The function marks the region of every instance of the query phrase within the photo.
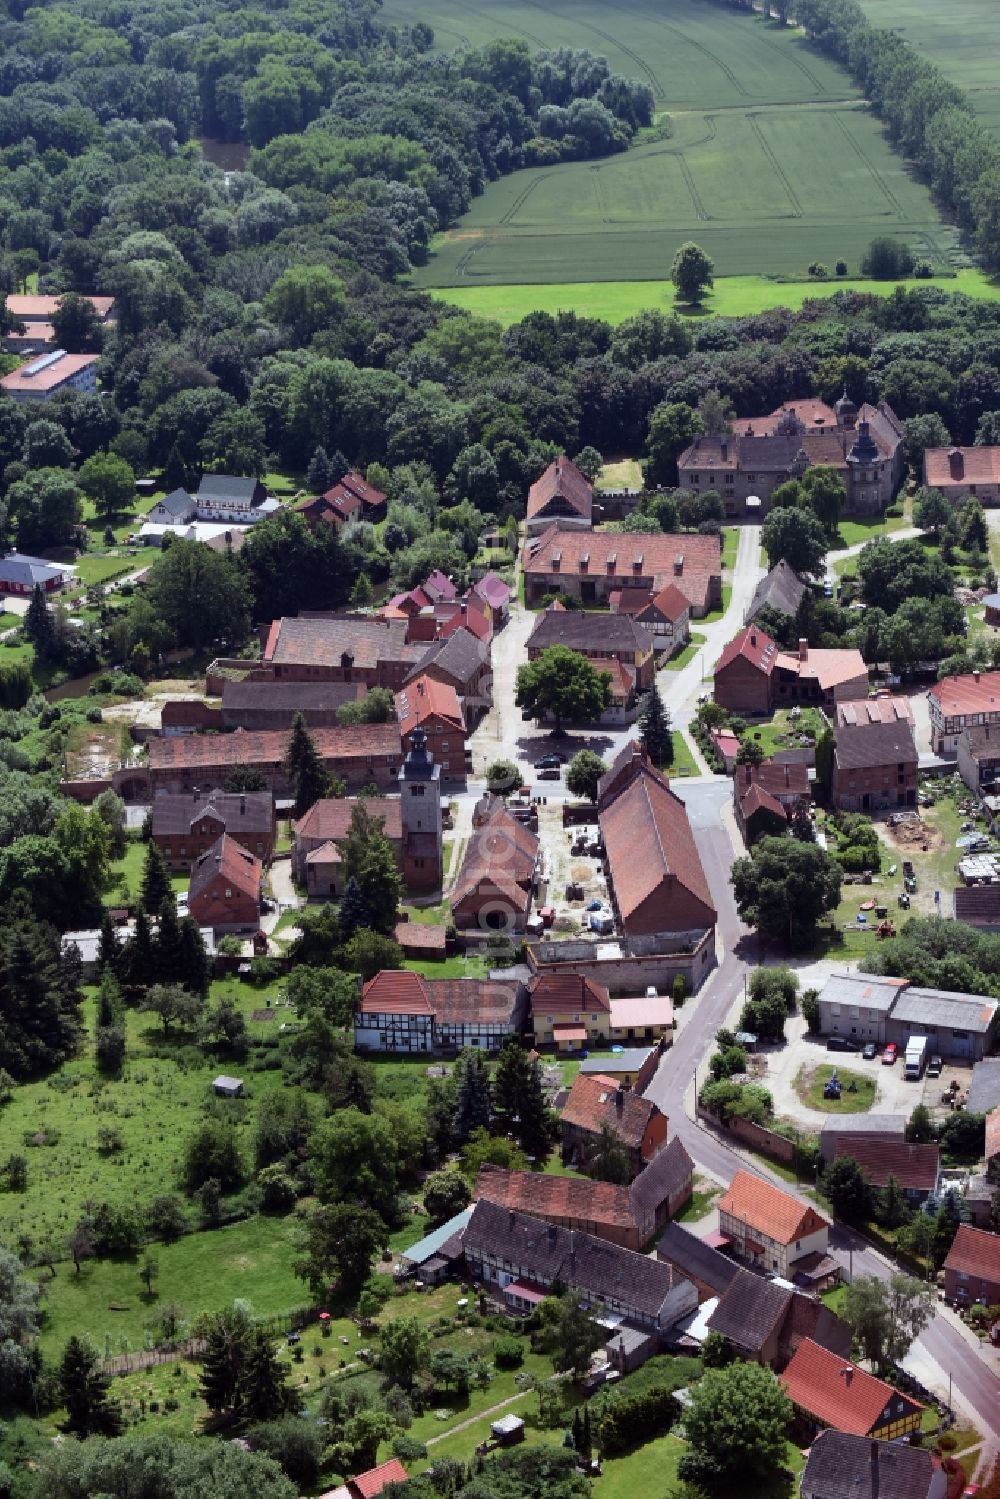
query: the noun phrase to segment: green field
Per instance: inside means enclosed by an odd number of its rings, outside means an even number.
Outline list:
[[[671,282],[638,280],[522,284],[431,289],[434,296],[478,316],[493,319],[507,326],[521,320],[530,312],[543,311],[553,315],[570,309],[580,316],[600,318],[615,325],[649,308],[668,312],[674,310],[674,290]],[[782,282],[749,275],[720,278],[701,309],[702,315],[745,316],[781,306],[797,309],[809,298],[831,296],[838,290],[847,289],[887,294],[892,289],[884,284],[853,279],[823,282],[801,281]],[[987,300],[1000,300],[1000,283],[972,270],[962,270],[955,276],[905,282],[907,286],[935,285],[947,291],[958,292]]]
[[[646,81],[674,124],[671,138],[638,144],[618,157],[526,169],[490,184],[456,228],[437,238],[430,262],[414,276],[422,287],[617,280],[625,268],[633,280],[661,279],[679,243],[694,237],[713,257],[720,277],[750,272],[802,276],[813,259],[831,263],[843,256],[853,271],[874,234],[901,235],[921,255],[946,265],[956,237],[941,225],[927,191],[912,178],[846,75],[813,51],[797,32],[695,0],[636,0],[610,14],[591,0],[556,0],[543,6],[522,0],[482,7],[458,0],[394,0],[384,10],[390,20],[427,20],[441,49],[480,44],[495,36],[520,36],[536,47],[575,46],[605,55],[613,70]]]
[[[872,23],[899,34],[969,95],[970,102],[985,124],[1000,135],[1000,82],[997,71],[997,58],[1000,51],[1000,9],[994,0],[949,0],[946,6],[931,0],[859,0]]]

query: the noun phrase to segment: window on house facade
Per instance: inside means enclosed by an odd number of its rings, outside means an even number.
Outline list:
[[[232,890],[228,887],[225,892],[225,899],[232,899]]]

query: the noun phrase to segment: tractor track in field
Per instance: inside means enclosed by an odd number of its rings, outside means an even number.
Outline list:
[[[795,217],[801,219],[805,217],[802,205],[778,158],[761,130],[755,114],[748,112],[746,117],[762,151],[785,190]]]
[[[612,34],[596,26],[592,22],[578,21],[580,27],[589,31],[620,51],[630,58],[645,76],[656,98],[663,98],[659,79],[642,56]],[[540,3],[540,0],[525,0],[532,8],[560,19],[565,19],[562,13]]]
[[[907,218],[902,206],[883,177],[869,158],[860,144],[850,131],[839,113],[835,113],[835,117],[838,127],[859,159],[866,168],[900,221],[905,222]]]

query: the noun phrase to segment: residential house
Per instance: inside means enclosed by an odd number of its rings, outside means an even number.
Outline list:
[[[938,490],[957,508],[967,498],[976,498],[986,507],[1000,502],[1000,446],[959,446],[955,445],[949,448],[928,448],[924,455],[924,482],[928,487]]]
[[[840,811],[868,812],[915,806],[917,797],[918,756],[911,723],[904,720],[838,726],[834,731],[835,744],[831,791],[832,804]]]
[[[681,1141],[675,1140],[659,1153],[628,1186],[593,1180],[588,1177],[558,1177],[539,1172],[513,1171],[489,1165],[480,1169],[473,1196],[566,1228],[577,1230],[639,1252],[692,1195],[693,1163]]]
[[[353,1478],[349,1478],[345,1484],[322,1495],[320,1499],[376,1499],[383,1489],[390,1485],[404,1484],[408,1483],[408,1474],[399,1459],[391,1458],[385,1462]]]
[[[407,613],[407,607],[399,608],[399,601],[413,596],[398,596],[382,608],[381,613],[384,618],[406,617],[408,642],[429,644],[446,639],[457,631],[466,631],[487,646],[491,644],[494,631],[492,611],[482,595],[470,592],[466,596],[449,601],[441,600],[423,605],[418,609]],[[422,593],[421,588],[413,593]]]
[[[422,651],[419,662],[411,668],[404,679],[404,686],[420,675],[427,675],[453,688],[461,701],[466,729],[471,730],[477,719],[493,705],[493,683],[490,644],[463,627],[427,647],[410,647]]]
[[[686,644],[690,633],[691,604],[689,600],[673,582],[668,582],[657,592],[629,587],[611,596],[609,602],[611,612],[630,616],[638,624],[652,631],[656,655],[673,655]]]
[[[962,1223],[959,1228],[944,1264],[945,1295],[948,1301],[960,1305],[978,1303],[988,1306],[1000,1305],[1000,1235]]]
[[[810,1425],[827,1426],[858,1436],[894,1441],[920,1429],[924,1407],[919,1402],[807,1337],[800,1345],[779,1379],[793,1405]]]
[[[630,1172],[633,1178],[667,1145],[668,1120],[655,1104],[635,1091],[617,1086],[613,1078],[599,1074],[577,1074],[560,1114],[560,1145],[563,1162],[575,1164],[585,1170],[605,1124],[615,1133],[628,1152]]]
[[[530,487],[527,501],[526,524],[529,535],[544,530],[554,524],[565,530],[576,528],[590,531],[593,514],[593,488],[575,464],[565,455],[559,455]]]
[[[673,583],[689,602],[692,618],[699,618],[722,602],[721,544],[717,536],[694,534],[634,534],[561,530],[555,524],[526,542],[523,564],[527,605],[536,606],[547,593],[567,594],[580,599],[585,605],[609,604],[611,595],[627,588],[639,588],[655,596],[669,583]]]
[[[940,1152],[937,1144],[918,1144],[897,1140],[887,1141],[874,1138],[871,1134],[845,1134],[838,1135],[834,1145],[834,1159],[847,1155],[856,1161],[871,1187],[881,1189],[887,1185],[889,1178],[893,1177],[911,1206],[918,1206],[939,1192],[941,1177]]]
[[[321,495],[299,502],[295,507],[311,527],[320,524],[333,524],[339,528],[352,521],[365,521],[375,524],[386,517],[387,496],[368,483],[360,473],[352,469],[336,484]]]
[[[273,681],[312,682],[361,682],[368,688],[381,687],[395,691],[416,668],[426,653],[426,646],[407,643],[405,620],[385,620],[375,616],[333,615],[305,615],[277,619],[271,624],[262,658]]]
[[[276,730],[251,732],[238,730],[230,734],[193,735],[155,738],[149,742],[147,780],[149,793],[186,791],[224,784],[228,773],[237,766],[250,766],[259,771],[276,797],[288,794],[292,788],[284,762],[290,733]],[[373,784],[387,790],[395,784],[403,755],[397,723],[314,729],[312,737],[327,772],[344,780],[350,790]],[[137,781],[137,773],[130,770],[130,779]]]
[[[599,784],[598,818],[605,849],[607,879],[616,915],[628,938],[665,934],[703,934],[706,929],[714,930],[716,913],[685,805],[634,742],[628,744]]]
[[[0,388],[16,402],[25,403],[49,401],[62,391],[74,391],[86,394],[96,394],[98,356],[90,354],[72,354],[60,349],[37,356],[0,379]]]
[[[75,569],[67,565],[55,563],[13,551],[0,559],[0,594],[31,596],[36,586],[47,594],[60,590],[72,579]]]
[[[658,1070],[661,1054],[657,1046],[626,1048],[610,1056],[584,1058],[579,1065],[579,1071],[585,1075],[598,1074],[611,1077],[619,1087],[632,1088],[642,1092]]]
[[[409,750],[414,730],[422,730],[428,750],[441,770],[441,778],[445,782],[464,789],[466,782],[466,751],[465,728],[462,707],[455,689],[451,684],[425,673],[407,682],[395,695],[396,711],[403,748]]]
[[[310,899],[340,899],[346,879],[340,845],[348,835],[354,807],[361,803],[370,815],[382,821],[383,831],[391,846],[399,869],[403,868],[402,802],[397,797],[320,799],[294,825],[294,839],[291,860],[295,880],[304,885]]]
[[[476,1204],[463,1236],[464,1259],[472,1278],[494,1289],[512,1311],[529,1312],[558,1285],[575,1292],[598,1317],[614,1316],[628,1326],[646,1330],[654,1339],[648,1351],[655,1352],[659,1336],[697,1305],[696,1289],[668,1265],[587,1234],[561,1227],[481,1199]]]
[[[832,1160],[837,1151],[837,1141],[841,1136],[866,1137],[880,1143],[902,1144],[905,1140],[906,1120],[902,1114],[847,1113],[839,1115],[827,1115],[821,1128],[819,1137],[820,1157],[825,1164]]]
[[[993,789],[993,784],[1000,779],[1000,724],[985,723],[981,725],[966,727],[957,738],[956,749],[959,775],[966,786],[976,794],[981,794],[985,788]]]
[[[537,615],[526,645],[529,662],[536,660],[543,651],[554,646],[562,646],[583,654],[597,670],[609,669],[616,663],[628,668],[635,691],[644,692],[652,685],[655,674],[655,640],[652,632],[626,614],[603,615],[590,612],[548,608]]]
[[[852,514],[881,514],[890,502],[901,484],[904,469],[903,426],[886,402],[857,408],[849,401],[837,402],[834,426],[823,416],[817,426],[813,412],[804,420],[798,407],[787,407],[758,423],[737,420],[733,432],[700,436],[677,458],[680,489],[719,492],[729,519],[758,518],[767,512],[774,490],[785,482],[800,478],[812,466],[832,467],[846,487],[845,513]]]
[[[793,1274],[796,1261],[814,1253],[823,1255],[827,1253],[829,1224],[815,1209],[754,1174],[741,1168],[734,1176],[727,1191],[718,1203],[720,1232],[729,1239],[736,1254],[759,1268],[773,1271],[787,1280]]]
[[[951,755],[956,753],[960,735],[967,729],[978,729],[987,725],[1000,726],[1000,671],[975,671],[966,675],[945,677],[931,687],[928,696],[932,751],[938,755]]]
[[[220,716],[222,729],[229,731],[239,728],[247,730],[288,730],[300,713],[310,729],[337,726],[339,709],[347,704],[360,701],[366,694],[366,686],[360,682],[305,682],[226,678],[223,683]]]
[[[700,1303],[721,1297],[732,1281],[741,1271],[734,1261],[705,1240],[695,1235],[678,1223],[671,1222],[666,1227],[657,1244],[656,1252],[658,1260],[670,1264],[680,1275],[695,1283]]]
[[[874,695],[855,700],[841,700],[835,704],[835,727],[848,726],[904,723],[913,724],[913,713],[909,699],[904,696],[892,696],[886,690]]]
[[[607,988],[578,973],[555,974],[540,973],[531,980],[529,987],[531,1002],[531,1019],[536,1045],[551,1044],[559,1050],[571,1053],[587,1046],[602,1047],[607,1045],[610,1027],[611,1004]]]
[[[62,300],[61,296],[40,294],[8,294],[5,299],[7,313],[24,327],[22,332],[12,329],[2,336],[3,349],[16,354],[35,354],[55,349],[56,341],[53,319]],[[112,320],[115,298],[83,295],[83,299],[90,303],[100,324],[106,324]]]
[[[745,623],[750,624],[765,608],[793,619],[797,616],[808,587],[784,559],[780,559],[758,584],[745,616]]]
[[[672,1043],[673,1017],[673,1006],[671,998],[667,994],[647,995],[641,996],[629,996],[611,997],[610,1038],[613,1044],[642,1041],[668,1044]]]
[[[809,1337],[828,1350],[846,1358],[851,1352],[851,1334],[848,1326],[817,1299],[743,1268],[737,1269],[723,1290],[705,1324],[708,1331],[718,1333],[745,1359],[776,1369],[784,1368],[803,1341]]]
[[[995,1049],[1000,1025],[1000,1003],[993,997],[907,985],[901,988],[887,1018],[885,1039],[895,1042],[902,1051],[912,1036],[927,1036],[932,1054],[938,1054],[947,1061],[974,1062]]]
[[[862,1046],[868,1040],[882,1046],[889,1038],[887,1031],[888,1016],[901,990],[906,987],[906,979],[858,974],[833,975],[826,980],[818,994],[821,1035],[843,1035]]]
[[[354,1041],[358,1051],[413,1054],[454,1052],[470,1047],[496,1053],[507,1038],[522,1033],[526,1009],[526,991],[520,982],[466,979],[430,979],[409,970],[383,970],[364,985],[354,1018]]]
[[[226,833],[266,865],[272,859],[275,837],[275,816],[274,799],[270,793],[227,793],[217,789],[210,791],[159,795],[153,800],[150,823],[150,837],[160,850],[169,868],[186,869]]]
[[[949,1477],[930,1451],[903,1443],[875,1440],[859,1434],[827,1429],[820,1432],[810,1447],[799,1490],[801,1499],[948,1499]]]
[[[817,705],[831,710],[839,700],[865,696],[868,686],[868,668],[857,649],[812,649],[805,639],[800,639],[796,654],[781,652],[773,640],[754,624],[742,629],[725,647],[714,671],[714,697],[720,705],[736,713],[768,714],[778,707],[795,704]]]
[[[197,518],[203,520],[244,524],[257,520],[279,507],[274,503],[268,504],[269,496],[264,484],[258,479],[224,474],[204,474],[201,479],[196,498]]]
[[[262,862],[227,833],[223,833],[210,848],[201,854],[192,864],[188,895],[188,912],[201,926],[211,927],[216,934],[255,931],[259,926],[262,879]]]
[[[811,799],[808,766],[800,763],[778,763],[769,759],[757,764],[735,764],[733,781],[734,813],[743,839],[749,847],[760,837],[768,835],[782,835],[787,831],[796,807],[801,803],[809,804]]]
[[[473,598],[479,599],[489,610],[494,631],[500,629],[508,622],[512,590],[495,572],[489,571],[469,588],[467,597],[471,605]]]
[[[496,806],[480,827],[474,829],[468,842],[462,864],[450,894],[453,919],[458,928],[477,926],[493,930],[524,932],[530,910],[538,863],[539,840],[530,830],[515,820],[503,806]]]

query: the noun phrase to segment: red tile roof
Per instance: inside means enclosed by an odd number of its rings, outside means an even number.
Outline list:
[[[526,514],[529,521],[538,514],[555,498],[560,498],[581,517],[589,520],[592,514],[593,488],[569,457],[562,455],[551,463],[540,477],[529,489]]]
[[[763,810],[769,811],[776,816],[783,818],[787,821],[788,814],[782,803],[756,783],[740,797],[740,810],[742,817],[746,820]]]
[[[890,1405],[895,1418],[896,1401],[906,1401],[907,1413],[922,1409],[919,1403],[901,1394],[893,1387],[817,1344],[812,1339],[804,1338],[779,1379],[793,1404],[836,1429],[862,1436],[888,1423]]]
[[[929,689],[928,696],[938,704],[942,716],[946,719],[996,711],[1000,708],[1000,671],[979,672],[961,676],[951,676],[943,678]]]
[[[189,888],[189,904],[197,899],[218,875],[227,886],[258,901],[260,895],[262,875],[261,861],[225,832],[213,845],[197,858],[192,866]]]
[[[718,1205],[720,1213],[727,1213],[748,1227],[786,1245],[829,1226],[828,1222],[812,1208],[748,1170],[739,1170]]]
[[[400,1461],[396,1458],[392,1458],[374,1468],[348,1480],[348,1487],[358,1493],[362,1499],[374,1499],[387,1485],[408,1482],[408,1474]]]
[[[661,931],[671,930],[671,909],[677,885],[688,891],[704,908],[705,924],[715,924],[715,908],[684,804],[664,780],[646,761],[634,765],[632,779],[608,795],[602,780],[599,820],[618,909],[625,926],[646,905],[643,922],[647,930],[655,930],[649,922],[662,917]]]
[[[551,974],[542,972],[532,980],[529,986],[533,1014],[552,1014],[556,1016],[574,1015],[585,1011],[609,1013],[611,1006],[608,989],[578,973]]]
[[[735,772],[735,783],[745,792],[755,786],[765,793],[776,798],[786,795],[808,796],[810,787],[808,767],[803,764],[778,762],[768,759],[757,765],[737,765]]]
[[[97,366],[98,356],[62,352],[62,356],[39,368],[39,360],[51,356],[38,356],[0,379],[0,388],[10,393],[46,391],[53,390],[75,375],[92,366]]]
[[[849,1156],[856,1160],[866,1177],[873,1186],[884,1187],[890,1175],[894,1177],[901,1187],[930,1192],[934,1190],[938,1181],[940,1154],[937,1144],[916,1144],[894,1140],[879,1140],[867,1135],[838,1135],[835,1144],[835,1156]]]
[[[552,525],[525,545],[524,570],[527,577],[561,573],[571,577],[651,578],[654,591],[658,592],[670,582],[674,583],[693,608],[707,608],[711,578],[721,579],[721,546],[718,536],[694,534],[637,534],[564,530]],[[586,574],[579,565],[584,553],[588,558]],[[682,564],[680,575],[674,571],[677,562]],[[553,566],[557,553],[559,558],[558,567]]]
[[[378,797],[360,798],[351,797],[336,799],[325,798],[315,803],[294,825],[295,838],[338,840],[347,836],[354,808],[362,802],[369,814],[382,820],[384,833],[388,839],[399,841],[402,837],[401,803],[399,799]]]
[[[485,821],[472,832],[461,867],[450,897],[453,908],[482,886],[493,886],[510,900],[518,910],[526,910],[530,902],[530,889],[540,842],[531,831],[517,822],[502,804],[494,807]]]
[[[13,317],[27,321],[40,320],[49,322],[59,306],[62,297],[55,295],[29,295],[11,294],[6,297],[6,308]],[[92,296],[83,294],[83,299],[90,302],[101,321],[106,319],[114,306],[114,297]]]
[[[473,1195],[476,1200],[483,1199],[504,1207],[542,1218],[569,1219],[626,1228],[633,1223],[629,1187],[593,1180],[586,1177],[561,1177],[484,1165],[479,1172]]]
[[[420,1014],[429,1015],[434,1014],[427,981],[419,974],[405,970],[382,970],[364,985],[359,1008],[362,1013]]]
[[[637,614],[637,618],[642,622],[649,618],[662,618],[675,625],[690,609],[690,602],[672,581],[659,590]],[[623,594],[631,591],[623,590]]]
[[[364,1013],[405,1014],[434,1016],[439,1025],[466,1022],[503,1024],[510,1021],[516,1002],[516,985],[494,980],[459,979],[430,979],[407,970],[383,970],[363,986],[359,1010]]]
[[[277,766],[283,761],[290,731],[282,730],[253,731],[238,729],[231,733],[159,737],[149,741],[149,766],[151,770],[196,769],[249,763]],[[311,738],[324,761],[401,755],[399,727],[394,723],[311,729]]]
[[[815,679],[823,690],[830,690],[841,684],[857,679],[867,680],[867,665],[858,649],[814,649],[807,646],[805,657],[789,653],[779,653],[774,664],[779,668],[792,673],[801,679]]]
[[[1000,446],[973,446],[969,447],[933,448],[925,450],[925,482],[927,486],[945,490],[953,485],[975,483],[1000,484]]]
[[[410,682],[395,695],[396,711],[400,733],[405,738],[414,729],[435,717],[443,719],[454,726],[457,733],[464,738],[464,720],[458,696],[453,685],[441,681],[427,674],[423,674]]]
[[[631,1089],[620,1089],[615,1079],[605,1075],[579,1073],[574,1081],[561,1114],[561,1122],[595,1135],[600,1133],[602,1124],[609,1124],[629,1148],[637,1148],[641,1145],[650,1122],[659,1112],[656,1105]]]
[[[349,511],[356,509],[362,504],[376,508],[386,502],[386,495],[371,485],[356,471],[349,471],[337,484],[323,494],[323,498],[331,500],[341,508]]]
[[[966,1224],[961,1224],[944,1263],[945,1269],[974,1276],[1000,1284],[1000,1235],[976,1228]]]
[[[738,633],[725,647],[715,667],[716,676],[738,659],[742,658],[764,674],[769,676],[773,669],[777,653],[776,643],[758,627],[751,624]]]

